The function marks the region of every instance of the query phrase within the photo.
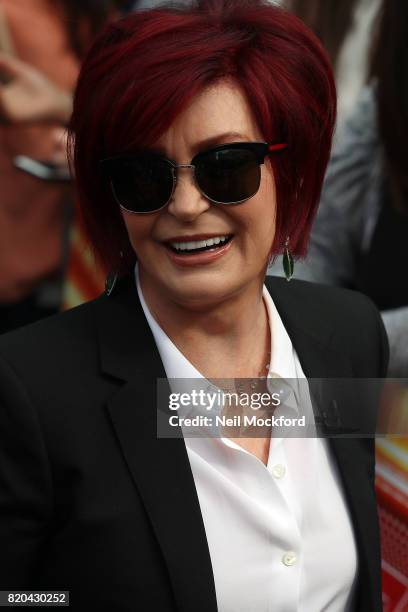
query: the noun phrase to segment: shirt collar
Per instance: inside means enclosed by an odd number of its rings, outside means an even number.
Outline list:
[[[271,356],[268,373],[268,378],[278,378],[284,379],[283,391],[285,398],[285,407],[290,409],[299,415],[299,390],[296,377],[305,378],[291,341],[271,296],[264,284],[263,291],[263,297],[267,311],[271,336]],[[168,379],[173,392],[189,391],[188,381],[192,379],[197,380],[193,388],[201,388],[205,391],[214,391],[215,387],[196,369],[182,353],[155,320],[144,298],[141,286],[138,266],[136,262],[135,271],[135,278],[139,299],[159,352]],[[223,442],[230,446],[237,447],[234,442],[222,438]],[[283,438],[275,438],[275,444],[281,442]],[[183,388],[183,381],[187,384],[187,388]],[[223,407],[218,405],[218,409]]]
[[[293,387],[292,383],[300,374],[296,368],[294,350],[292,343],[274,303],[265,285],[262,292],[268,315],[271,335],[271,356],[268,377],[277,377],[289,379],[289,384]],[[202,374],[192,365],[162,329],[152,315],[144,298],[140,283],[138,264],[135,268],[135,275],[138,294],[147,321],[154,337],[164,368],[169,379],[184,378],[203,378]],[[304,377],[303,372],[300,377]]]
[[[181,378],[186,379],[203,378],[202,374],[192,365],[162,329],[154,318],[144,298],[140,283],[138,266],[136,263],[135,273],[137,288],[139,299],[148,323],[153,335],[168,379],[174,379]]]
[[[271,357],[268,375],[270,377],[279,377],[287,379],[295,379],[298,375],[296,370],[294,356],[294,351],[292,343],[271,296],[264,284],[263,291],[263,298],[267,310],[271,335]]]

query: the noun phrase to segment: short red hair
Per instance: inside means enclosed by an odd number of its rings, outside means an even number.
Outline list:
[[[74,164],[79,200],[85,225],[96,254],[107,269],[128,270],[135,258],[119,208],[101,180],[98,163],[100,159],[152,144],[162,135],[198,92],[223,78],[233,79],[246,95],[265,141],[286,142],[288,147],[283,154],[271,158],[274,170],[277,196],[276,232],[272,247],[273,255],[282,251],[286,236],[290,235],[290,247],[295,256],[305,255],[311,226],[318,204],[324,175],[330,152],[336,113],[336,91],[329,59],[315,35],[294,15],[264,0],[199,0],[187,6],[170,5],[155,9],[136,12],[108,26],[98,37],[84,61],[76,90],[71,127],[71,154]]]

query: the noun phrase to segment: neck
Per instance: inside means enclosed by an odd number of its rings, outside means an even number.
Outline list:
[[[207,303],[201,307],[181,304],[169,296],[164,297],[145,277],[143,270],[139,269],[140,282],[144,297],[151,313],[162,329],[185,356],[204,376],[211,378],[245,378],[256,377],[265,367],[270,350],[270,335],[268,319],[265,306],[262,299],[263,277],[258,278],[235,294],[213,303]]]

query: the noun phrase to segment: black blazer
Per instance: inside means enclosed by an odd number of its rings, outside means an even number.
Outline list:
[[[21,589],[69,590],[71,610],[148,611],[217,612],[214,582],[205,531],[184,441],[180,439],[156,439],[156,378],[166,375],[137,296],[133,274],[120,282],[112,294],[0,338],[0,590]],[[269,277],[266,282],[308,377],[385,377],[388,358],[387,342],[378,312],[368,299],[355,292]],[[359,559],[358,612],[379,612],[381,608],[380,551],[374,487],[374,439],[330,439],[329,444],[340,471],[355,530]]]

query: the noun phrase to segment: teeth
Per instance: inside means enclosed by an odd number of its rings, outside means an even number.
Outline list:
[[[181,242],[174,242],[170,243],[172,247],[178,250],[188,251],[211,246],[217,245],[224,242],[228,239],[228,236],[217,236],[219,237],[210,238],[206,240],[195,241]]]

